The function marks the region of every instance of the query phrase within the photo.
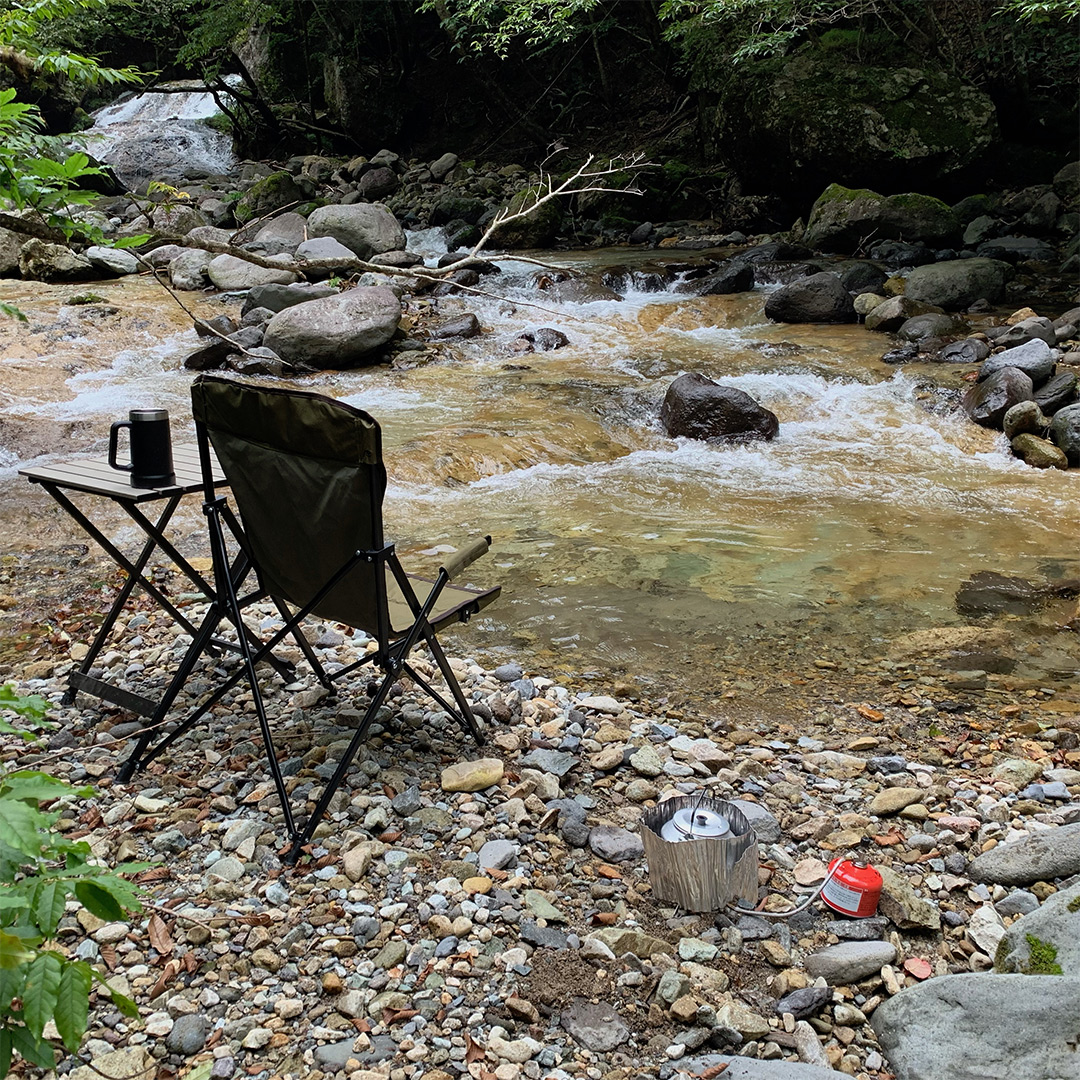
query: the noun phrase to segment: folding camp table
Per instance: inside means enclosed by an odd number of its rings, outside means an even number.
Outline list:
[[[217,591],[174,546],[165,534],[171,520],[185,495],[203,495],[204,483],[196,446],[174,446],[173,451],[175,485],[149,489],[132,487],[128,475],[109,466],[106,458],[72,460],[19,470],[32,483],[38,483],[127,574],[127,578],[77,670],[71,673],[63,704],[70,705],[79,689],[143,716],[153,716],[159,702],[91,676],[90,672],[136,585],[140,586],[183,630],[195,637],[199,630],[146,574],[147,565],[156,550],[166,555],[211,603]],[[133,558],[118,548],[87,515],[97,499],[105,499],[122,508],[147,538]],[[292,674],[292,667],[273,656],[266,658],[283,674]],[[156,517],[145,514],[143,507],[164,502],[165,506]],[[227,482],[215,463],[213,479],[216,487]],[[237,644],[215,639],[213,645],[236,652]],[[83,496],[93,496],[85,510],[73,500]]]

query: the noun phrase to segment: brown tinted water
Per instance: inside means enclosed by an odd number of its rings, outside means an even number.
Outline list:
[[[483,656],[626,679],[675,698],[798,678],[820,664],[881,657],[896,639],[914,630],[966,624],[953,603],[958,586],[980,569],[1037,580],[1080,577],[1080,472],[1036,471],[1011,457],[1004,436],[975,427],[955,407],[958,370],[890,367],[879,360],[888,340],[857,327],[769,325],[762,313],[764,293],[698,299],[658,292],[584,305],[557,305],[526,286],[526,270],[484,283],[501,297],[441,300],[442,311],[475,310],[486,332],[479,338],[438,347],[434,360],[406,369],[378,368],[304,378],[299,385],[342,398],[372,413],[382,423],[390,483],[386,506],[388,531],[421,567],[473,533],[491,533],[494,552],[471,569],[477,583],[503,582],[504,597],[461,637],[461,646]],[[1,283],[0,298],[24,305],[31,325],[0,328],[0,432],[7,548],[15,554],[81,540],[60,512],[15,474],[20,463],[104,449],[109,424],[135,405],[165,406],[173,416],[174,439],[191,438],[187,374],[178,365],[197,342],[188,317],[154,284],[142,279],[92,287],[108,306],[63,307],[62,299],[88,288]],[[780,436],[771,443],[718,446],[667,438],[655,419],[667,385],[690,369],[742,388],[779,416]],[[1076,635],[1058,630],[1068,611],[1060,603],[1030,618],[1009,620],[1012,654],[1031,683],[1059,689],[1077,679]],[[547,353],[518,354],[511,345],[522,331],[545,326],[563,330],[570,346]],[[195,500],[181,522],[192,551],[199,548],[201,519]],[[187,296],[203,315],[222,311],[223,301]],[[110,527],[123,540],[131,531],[117,518]]]

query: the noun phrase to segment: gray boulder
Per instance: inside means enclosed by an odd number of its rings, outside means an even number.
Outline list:
[[[905,296],[895,296],[876,305],[866,314],[864,326],[869,330],[880,332],[895,332],[909,319],[922,315],[940,311],[940,309]]]
[[[954,336],[968,332],[969,326],[962,320],[943,313],[928,313],[907,319],[896,332],[902,341],[921,342],[931,338],[938,338]]]
[[[1039,908],[1015,922],[1008,928],[995,956],[995,971],[1005,973],[1080,976],[1080,883],[1052,894]]]
[[[0,277],[17,276],[19,272],[19,252],[27,237],[9,230],[0,228]]]
[[[193,244],[197,244],[207,242],[221,244],[229,244],[233,242],[234,231],[207,224],[196,226],[186,234],[185,239]]]
[[[1075,373],[1062,371],[1053,376],[1045,383],[1035,391],[1034,399],[1048,416],[1052,416],[1065,407],[1077,401],[1080,381]]]
[[[167,268],[171,261],[189,249],[177,244],[166,244],[155,248],[144,255],[145,259],[156,269]]]
[[[669,435],[703,440],[714,439],[726,441],[771,440],[778,434],[779,423],[775,414],[759,405],[746,393],[736,388],[718,384],[699,373],[686,373],[676,378],[668,389],[658,417]]]
[[[1050,346],[1057,345],[1057,336],[1052,321],[1042,317],[1032,317],[1021,321],[1007,328],[1005,332],[994,338],[994,344],[1008,348],[1023,344],[1034,339],[1040,339]]]
[[[980,382],[1005,369],[1014,369],[1024,372],[1031,380],[1034,388],[1040,386],[1048,380],[1053,373],[1057,355],[1044,341],[1036,339],[992,355],[984,361],[979,371]]]
[[[252,310],[258,308],[268,309],[274,313],[296,305],[321,298],[339,295],[338,290],[328,285],[318,285],[307,282],[298,282],[293,284],[285,285],[272,283],[253,287],[249,292],[242,307],[242,315],[246,315]]]
[[[121,249],[94,245],[87,248],[84,253],[94,267],[105,273],[118,276],[123,276],[137,273],[141,267],[137,258],[131,252]]]
[[[361,259],[369,259],[372,255],[405,248],[405,235],[398,221],[388,209],[377,203],[355,203],[348,205],[334,205],[321,207],[312,212],[308,219],[308,232],[310,237],[330,236],[337,240]]]
[[[1080,1016],[1080,977],[973,974],[944,976],[910,987],[882,1003],[874,1012],[871,1021],[897,1080],[943,1080],[947,1078],[1062,1078],[1076,1076],[1077,1057],[1075,1024],[1067,1021]]]
[[[981,298],[995,303],[1003,294],[1004,287],[1012,272],[1008,263],[992,258],[977,258],[947,261],[916,267],[906,278],[904,295],[911,300],[938,306],[946,310],[964,310]]]
[[[439,183],[443,182],[447,175],[456,167],[459,162],[458,155],[449,152],[444,154],[434,161],[428,166],[428,170],[431,174],[433,180]]]
[[[812,978],[822,977],[831,985],[839,985],[856,982],[872,975],[876,975],[884,965],[893,963],[896,958],[896,948],[887,941],[850,941],[827,947],[806,957],[806,970]]]
[[[95,277],[95,270],[89,259],[73,252],[65,246],[51,243],[38,239],[29,239],[22,245],[19,254],[19,270],[23,278],[44,281],[68,281],[89,279]]]
[[[950,244],[959,238],[960,226],[955,214],[948,205],[933,197],[913,193],[887,196],[863,189],[850,189],[833,183],[820,196],[811,210],[804,239],[810,247],[824,251],[849,253],[855,250],[866,237],[921,242],[937,247]]]
[[[306,240],[298,246],[295,253],[297,258],[311,261],[322,260],[334,260],[340,266],[346,265],[357,257],[350,249],[331,236],[323,236]],[[316,279],[324,279],[331,276],[334,268],[329,267],[305,269],[305,273],[310,277]]]
[[[213,284],[221,290],[230,292],[247,290],[257,285],[273,283],[278,284],[288,284],[297,281],[296,274],[286,269],[274,270],[259,266],[233,255],[218,255],[211,260],[207,268],[207,274]],[[271,261],[291,262],[290,256],[283,254],[268,257]]]
[[[989,355],[990,347],[988,343],[980,338],[972,337],[950,343],[941,350],[938,357],[939,361],[954,363],[971,364],[980,363]]]
[[[234,211],[236,219],[241,222],[248,222],[262,217],[280,208],[298,203],[313,196],[315,189],[314,183],[308,177],[295,177],[285,169],[255,181],[238,202]]]
[[[722,1054],[706,1054],[679,1060],[678,1065],[680,1070],[692,1076],[718,1075],[707,1071],[724,1065],[723,1080],[836,1080],[838,1073],[830,1068],[799,1062],[791,1062],[784,1060],[766,1060]]]
[[[793,323],[841,323],[855,321],[856,315],[852,298],[837,275],[825,271],[795,281],[778,289],[769,295],[765,304],[765,316],[773,321]]]
[[[1080,822],[1039,831],[1018,840],[992,848],[976,857],[968,867],[968,873],[974,880],[993,884],[1022,885],[1042,880],[1047,881],[1080,873]]]
[[[971,419],[982,426],[1001,429],[1005,415],[1015,404],[1033,399],[1033,385],[1029,376],[1016,368],[1006,368],[996,372],[968,389],[961,402],[962,407]]]
[[[187,249],[170,261],[168,265],[169,278],[174,288],[183,291],[199,291],[206,287],[209,282],[207,271],[213,256],[208,252],[198,249]]]
[[[366,171],[357,182],[357,191],[365,200],[374,201],[387,197],[396,191],[400,183],[396,174],[392,169],[386,166],[381,166]]]
[[[1043,413],[1036,401],[1030,400],[1019,403],[1008,410],[1003,419],[1003,431],[1010,440],[1017,435],[1026,433],[1041,434],[1048,429],[1050,421]]]
[[[1080,466],[1080,404],[1074,404],[1061,409],[1052,418],[1049,431],[1049,437],[1066,455],[1071,466]]]
[[[1056,256],[1053,247],[1044,241],[1029,237],[1002,237],[986,241],[976,249],[978,256],[1014,263],[1027,262],[1052,262]]]
[[[294,212],[286,212],[267,222],[259,228],[249,245],[253,250],[259,250],[268,254],[293,253],[296,249],[307,237],[307,220],[301,215]]]
[[[698,295],[717,295],[737,293],[752,290],[755,283],[755,275],[753,265],[749,261],[735,259],[728,262],[715,272],[692,282],[694,292]]]
[[[358,366],[373,352],[389,341],[397,330],[401,315],[400,301],[390,289],[380,286],[355,288],[339,295],[319,299],[287,308],[275,315],[266,326],[264,344],[285,360],[323,369],[340,369]]]

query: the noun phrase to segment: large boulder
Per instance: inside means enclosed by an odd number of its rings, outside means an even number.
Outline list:
[[[339,295],[338,290],[328,285],[299,282],[290,285],[274,284],[259,285],[250,290],[242,308],[242,316],[257,307],[276,313],[288,307],[326,297]]]
[[[795,281],[776,290],[766,298],[764,311],[767,318],[777,322],[800,323],[839,323],[855,321],[856,316],[853,299],[837,275],[827,272],[821,272]]]
[[[1080,466],[1080,404],[1074,404],[1061,409],[1055,414],[1051,422],[1049,432],[1050,439],[1065,453],[1071,466]]]
[[[982,163],[998,138],[995,108],[989,97],[956,77],[928,70],[871,67],[834,49],[803,50],[790,57],[747,61],[734,68],[719,64],[703,64],[697,79],[705,137],[721,147],[747,189],[805,193],[808,186],[819,191],[830,182],[892,190],[953,176]]]
[[[182,291],[200,291],[208,285],[207,270],[213,257],[209,252],[198,249],[186,249],[179,254],[168,263],[168,274],[173,287]]]
[[[960,229],[957,217],[948,205],[933,197],[914,193],[883,196],[871,190],[847,188],[834,183],[823,192],[812,208],[804,239],[813,248],[831,252],[852,253],[871,236],[879,240],[903,240],[910,243],[920,241],[932,246],[943,246],[959,239]]]
[[[904,295],[910,300],[935,305],[947,310],[964,310],[981,298],[993,303],[1001,298],[1005,285],[1013,272],[1006,262],[990,258],[974,258],[948,261],[916,267],[906,278]]]
[[[343,369],[357,366],[394,336],[401,316],[401,303],[392,290],[384,286],[361,286],[336,296],[319,299],[287,308],[277,313],[266,326],[264,344],[285,360],[322,369]]]
[[[104,246],[94,245],[87,248],[84,254],[95,268],[107,275],[124,276],[140,272],[140,264],[136,256],[127,250]]]
[[[1031,262],[1049,263],[1055,260],[1055,252],[1051,245],[1039,239],[1028,237],[1016,237],[1012,236],[990,240],[980,245],[977,250],[978,256],[1002,260],[1012,263]]]
[[[895,296],[875,305],[865,316],[865,327],[869,330],[883,332],[895,332],[905,323],[911,319],[925,314],[938,313],[940,309],[905,296]]]
[[[406,243],[403,229],[394,216],[386,207],[376,203],[356,203],[345,205],[334,205],[318,208],[306,219],[309,237],[330,236],[350,250],[359,258],[366,260],[377,254],[404,249]]]
[[[721,385],[698,373],[686,373],[676,378],[669,387],[660,411],[660,421],[669,435],[704,440],[715,439],[730,442],[773,439],[780,429],[776,415],[761,406],[745,392],[733,387]]]
[[[244,194],[237,203],[234,213],[237,220],[242,223],[261,217],[283,207],[300,202],[310,197],[314,192],[314,186],[306,179],[299,180],[287,171],[283,170],[257,180]]]
[[[286,269],[275,270],[260,266],[235,256],[223,254],[213,258],[207,266],[207,275],[217,288],[229,292],[246,290],[258,285],[271,283],[288,284],[297,281],[297,275]],[[291,262],[291,257],[286,254],[268,257],[271,261]]]
[[[979,370],[978,378],[980,382],[1005,369],[1012,368],[1022,371],[1030,378],[1034,387],[1039,387],[1049,379],[1055,369],[1056,353],[1043,341],[1036,338],[1025,343],[992,355],[985,360]]]
[[[1080,883],[1053,894],[1038,908],[1012,924],[1005,934],[995,956],[995,971],[1005,973],[1080,976]]]
[[[1005,415],[1015,404],[1033,399],[1032,379],[1023,372],[1014,368],[1004,368],[968,389],[962,400],[962,407],[970,418],[982,426],[1001,429]]]
[[[19,272],[19,251],[28,237],[0,227],[0,277],[17,276]]]
[[[930,979],[885,1000],[875,1011],[871,1021],[894,1074],[901,1080],[940,1080],[963,1077],[1062,1078],[1076,1075],[1077,1060],[1075,1018],[1080,1016],[1080,977],[1008,974],[962,974]],[[965,1023],[964,1018],[982,1017],[993,1022]]]
[[[45,281],[70,281],[94,278],[97,274],[89,259],[73,252],[65,246],[31,238],[23,244],[19,253],[19,270],[23,278]]]
[[[563,212],[555,199],[537,206],[540,190],[532,188],[518,192],[505,209],[511,215],[526,211],[526,216],[500,226],[494,235],[494,244],[507,249],[538,248],[552,246],[562,222]]]
[[[293,253],[302,242],[307,239],[307,219],[301,215],[290,211],[279,215],[262,225],[249,242],[250,248],[271,255],[283,253]]]

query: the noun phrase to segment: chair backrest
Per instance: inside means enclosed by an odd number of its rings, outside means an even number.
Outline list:
[[[301,608],[307,605],[357,550],[373,551],[383,547],[382,501],[386,485],[379,424],[362,410],[315,393],[263,387],[203,374],[192,385],[193,414],[201,438],[207,435],[230,487],[261,586],[267,592]],[[382,586],[383,564],[361,562],[314,608],[315,615],[375,631]]]

